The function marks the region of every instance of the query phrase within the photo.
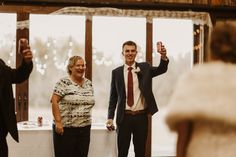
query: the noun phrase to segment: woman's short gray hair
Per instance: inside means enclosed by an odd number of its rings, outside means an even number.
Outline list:
[[[67,72],[70,76],[71,74],[71,70],[70,70],[74,65],[75,67],[76,62],[79,60],[83,60],[85,62],[83,58],[80,56],[73,56],[69,58],[67,68]]]

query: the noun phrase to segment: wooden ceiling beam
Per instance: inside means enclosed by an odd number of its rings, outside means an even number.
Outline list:
[[[49,14],[62,8],[64,7],[54,6],[29,6],[21,5],[23,6],[15,5],[1,5],[0,8],[0,13],[26,13],[43,14]]]
[[[184,11],[188,10],[197,11],[206,11],[219,10],[223,11],[234,10],[235,12],[236,6],[228,6],[214,5],[200,4],[180,3],[174,3],[145,1],[141,0],[140,1],[116,0],[102,0],[104,1],[98,0],[4,0],[0,0],[1,4],[3,5],[7,5],[28,6],[26,5],[35,6],[42,6],[46,7],[51,6],[55,7],[56,6],[64,7],[71,6],[76,6],[97,7],[110,7],[124,9],[151,9],[156,10],[154,9],[177,10]]]
[[[127,2],[129,1],[107,0],[103,0],[102,2],[98,0],[6,0],[1,1],[0,12],[14,13],[19,12],[25,12],[39,14],[48,14],[64,7],[74,6],[87,7],[108,7],[122,9],[133,9],[154,10],[158,10],[181,11],[189,11],[204,12],[208,12],[216,18],[219,19],[236,19],[236,6],[218,6],[198,4],[173,3],[153,2],[149,2],[133,1]]]

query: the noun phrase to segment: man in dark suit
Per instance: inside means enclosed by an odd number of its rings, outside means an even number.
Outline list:
[[[12,84],[16,83],[20,83],[28,79],[33,67],[32,58],[32,53],[29,46],[27,46],[27,48],[22,51],[21,55],[23,56],[23,60],[21,64],[17,69],[13,69],[6,65],[2,59],[0,59],[0,157],[8,157],[8,148],[7,144],[6,137],[9,131],[14,140],[18,141],[18,132],[16,122],[15,108],[13,94],[12,88]]]
[[[152,115],[158,111],[157,105],[152,91],[152,78],[162,74],[167,71],[169,61],[166,55],[166,50],[164,45],[160,42],[157,43],[158,51],[161,55],[161,59],[160,63],[158,67],[154,67],[146,62],[139,63],[135,62],[135,60],[137,53],[137,46],[135,42],[131,41],[126,41],[122,47],[123,51],[122,53],[125,59],[125,64],[113,70],[112,73],[111,85],[108,112],[108,119],[106,123],[108,130],[114,130],[113,121],[115,113],[117,107],[116,117],[117,131],[118,153],[118,157],[127,157],[131,139],[131,135],[133,135],[133,143],[134,145],[135,157],[145,157],[145,148],[147,136],[148,126],[148,114]]]

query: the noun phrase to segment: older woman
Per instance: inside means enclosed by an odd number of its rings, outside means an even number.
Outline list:
[[[54,144],[55,157],[72,157],[76,156],[83,157],[87,157],[89,148],[90,141],[91,119],[91,110],[95,103],[93,87],[91,81],[84,77],[85,69],[85,62],[82,57],[78,56],[74,56],[69,59],[68,67],[67,65],[68,76],[61,79],[55,85],[51,100],[52,104],[52,110],[54,118],[53,132]]]

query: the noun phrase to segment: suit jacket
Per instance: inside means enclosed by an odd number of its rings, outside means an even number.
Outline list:
[[[145,102],[147,106],[147,110],[151,115],[155,114],[158,110],[158,109],[152,90],[152,78],[156,76],[160,75],[166,72],[168,67],[169,60],[165,61],[161,59],[159,66],[157,67],[152,66],[146,62],[138,63],[136,63],[136,67],[139,67],[140,71],[140,72],[137,73],[138,77],[139,84],[139,88],[145,100]],[[124,65],[117,68],[112,71],[111,85],[108,112],[108,119],[114,119],[115,111],[117,107],[116,120],[117,125],[121,124],[122,121],[124,116],[126,101],[126,96],[124,78]]]
[[[15,108],[15,104],[13,96],[12,84],[19,83],[20,83],[28,79],[33,67],[33,63],[27,64],[23,61],[22,60],[22,64],[16,69],[13,69],[9,67],[0,59],[0,111],[1,116],[0,118],[2,118],[4,123],[7,130],[16,141],[18,142],[18,132],[16,122]]]

